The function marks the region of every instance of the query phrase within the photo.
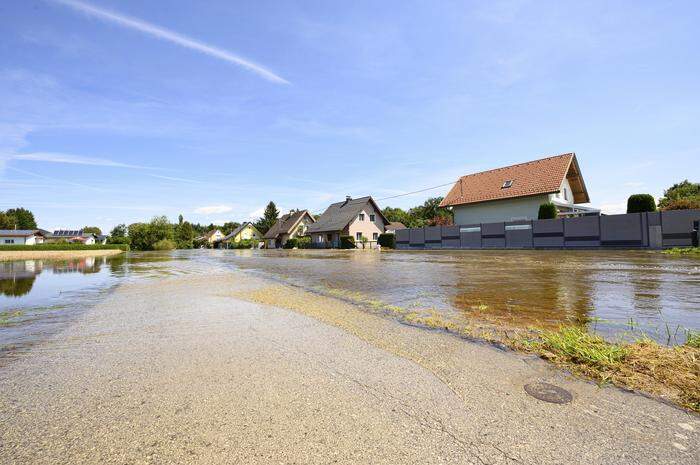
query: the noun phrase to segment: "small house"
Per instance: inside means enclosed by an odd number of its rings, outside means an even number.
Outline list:
[[[236,244],[242,241],[252,240],[257,242],[262,240],[263,236],[255,226],[250,222],[245,222],[236,228],[230,233],[223,238],[223,242],[227,247],[234,243]]]
[[[344,200],[330,205],[318,219],[315,223],[309,226],[308,233],[312,238],[312,244],[316,247],[340,247],[340,236],[352,236],[356,242],[366,241],[377,241],[379,234],[384,233],[389,222],[384,216],[375,201],[370,196],[354,199],[349,196]]]
[[[47,239],[48,242],[59,242],[64,241],[70,243],[81,243],[87,245],[92,245],[96,244],[97,235],[90,233],[86,233],[82,230],[54,230]]]
[[[0,246],[7,245],[32,245],[44,243],[44,234],[37,230],[0,230]]]
[[[550,157],[463,176],[458,180],[441,203],[440,207],[451,207],[454,215],[454,223],[460,225],[537,219],[540,205],[544,203],[554,203],[560,217],[567,216],[600,215],[599,210],[579,204],[591,202],[574,152]]]
[[[225,236],[218,228],[213,230],[209,231],[202,236],[195,238],[195,242],[206,246],[216,248],[220,245],[223,240]]]
[[[271,228],[264,234],[265,248],[282,248],[289,239],[307,235],[308,229],[315,221],[312,215],[306,210],[296,210],[288,213],[279,218]]]

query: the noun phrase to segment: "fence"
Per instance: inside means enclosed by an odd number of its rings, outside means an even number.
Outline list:
[[[623,249],[681,247],[693,245],[694,223],[700,220],[700,210],[678,210],[668,211],[541,220],[521,221],[452,226],[437,226],[420,228],[402,229],[396,231],[396,249],[546,249],[625,248]]]

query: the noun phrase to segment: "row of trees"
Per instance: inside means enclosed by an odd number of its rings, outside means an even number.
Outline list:
[[[683,181],[675,184],[664,191],[664,196],[658,201],[658,209],[665,210],[700,209],[700,183],[689,182],[687,179]],[[656,211],[657,205],[653,196],[649,194],[635,194],[629,197],[627,205],[627,213],[647,212]]]
[[[0,211],[0,229],[20,229],[22,230],[37,229],[37,224],[32,212],[22,207],[5,210],[7,211]]]
[[[439,207],[444,197],[434,197],[427,200],[421,205],[408,209],[407,211],[400,208],[385,207],[382,212],[387,219],[391,222],[400,222],[409,228],[414,228],[426,226],[443,225],[449,225],[453,224],[453,217],[452,212],[444,208]]]

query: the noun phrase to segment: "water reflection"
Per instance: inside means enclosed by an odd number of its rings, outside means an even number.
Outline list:
[[[36,277],[42,270],[42,263],[31,260],[16,262],[0,262],[0,295],[11,297],[20,297],[30,292],[34,284]]]
[[[77,273],[88,274],[99,273],[101,268],[106,262],[106,257],[86,257],[79,259],[55,261],[36,260],[8,261],[0,262],[0,294],[10,297],[20,297],[26,295],[31,291],[38,276],[43,272],[48,272],[56,274],[71,273]]]

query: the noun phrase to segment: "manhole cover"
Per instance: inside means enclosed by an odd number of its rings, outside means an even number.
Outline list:
[[[561,404],[572,402],[573,396],[569,391],[554,385],[547,383],[539,382],[524,385],[524,390],[531,396],[543,401],[552,403]]]

